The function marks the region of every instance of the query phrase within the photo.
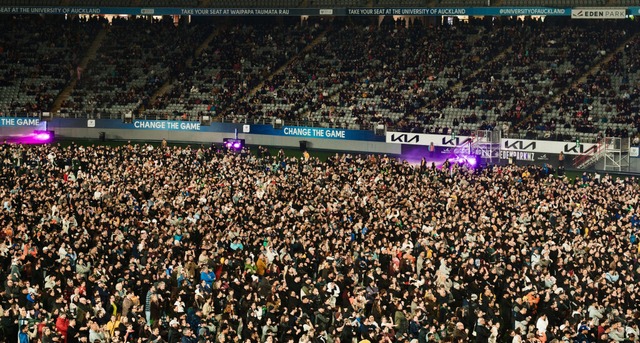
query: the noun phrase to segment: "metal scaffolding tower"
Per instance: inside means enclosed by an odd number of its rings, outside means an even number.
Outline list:
[[[628,171],[630,164],[630,138],[610,137],[605,138],[604,151],[604,170],[611,171]]]
[[[501,131],[496,129],[497,130],[476,130],[474,137],[470,145],[470,149],[473,154],[479,156],[488,164],[492,164],[499,161],[500,153]]]
[[[474,156],[480,157],[485,164],[492,164],[499,161],[500,153],[500,148],[501,132],[498,130],[477,130],[471,135],[470,139],[459,145],[454,149],[454,153],[458,159],[468,160],[469,157]]]
[[[606,171],[628,171],[630,164],[630,138],[610,137],[606,137],[598,142],[596,148],[588,152],[577,157],[574,161],[575,167],[579,169],[585,169],[597,163],[599,160],[604,159],[603,169]]]

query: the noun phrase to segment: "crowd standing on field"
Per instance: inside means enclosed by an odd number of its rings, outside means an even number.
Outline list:
[[[552,167],[493,166],[475,170],[454,164],[445,170],[424,162],[418,166],[387,156],[334,155],[323,162],[314,156],[289,157],[260,148],[257,154],[227,152],[214,146],[173,147],[130,144],[119,146],[25,146],[6,144],[0,146],[0,198],[2,202],[0,252],[0,337],[7,342],[434,342],[636,342],[639,332],[639,186],[636,178],[584,177],[573,180],[555,175]]]

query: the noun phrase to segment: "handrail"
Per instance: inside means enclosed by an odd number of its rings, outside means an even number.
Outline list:
[[[579,169],[585,168],[599,160],[605,152],[605,145],[600,141],[597,145],[595,151],[584,154],[579,155],[578,157],[574,159],[574,167],[581,168]]]

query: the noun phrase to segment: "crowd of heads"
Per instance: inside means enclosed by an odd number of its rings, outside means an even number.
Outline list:
[[[9,341],[72,342],[435,342],[636,342],[639,332],[639,193],[638,179],[586,174],[573,180],[556,174],[553,166],[491,166],[474,170],[456,164],[440,168],[425,161],[416,166],[392,157],[340,154],[321,160],[306,153],[298,158],[260,148],[255,152],[230,152],[215,146],[159,146],[128,144],[118,146],[0,145],[2,222],[0,250],[0,335]]]

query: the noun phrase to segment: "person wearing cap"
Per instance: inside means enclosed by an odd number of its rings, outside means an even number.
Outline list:
[[[574,341],[583,342],[589,342],[596,338],[591,336],[589,327],[585,325],[580,325],[578,329],[578,331],[574,339]]]

